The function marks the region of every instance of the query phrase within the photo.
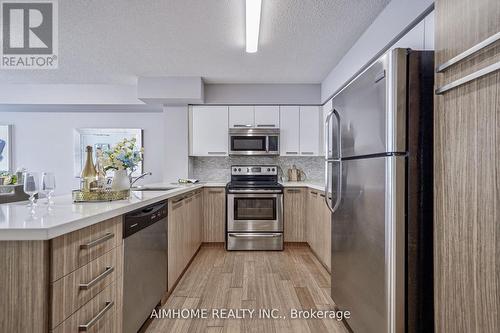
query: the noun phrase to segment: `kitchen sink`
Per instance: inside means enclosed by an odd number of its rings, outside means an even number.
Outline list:
[[[132,186],[131,191],[167,191],[172,190],[177,188],[175,187],[163,187],[145,186],[141,186],[137,187],[133,187]]]

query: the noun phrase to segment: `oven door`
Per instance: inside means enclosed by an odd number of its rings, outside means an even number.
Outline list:
[[[283,193],[229,193],[227,203],[227,218],[228,222],[227,229],[228,232],[283,232]]]

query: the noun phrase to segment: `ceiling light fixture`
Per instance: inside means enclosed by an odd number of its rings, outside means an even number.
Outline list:
[[[257,52],[260,26],[261,8],[261,0],[246,0],[246,53],[253,53]]]

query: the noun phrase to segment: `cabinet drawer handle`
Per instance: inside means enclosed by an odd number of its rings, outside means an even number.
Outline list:
[[[290,155],[297,155],[298,153],[299,152],[289,151],[287,152],[285,152],[285,154]]]
[[[313,191],[309,192],[313,195],[317,195],[318,193]]]
[[[106,267],[103,273],[102,273],[89,282],[85,284],[79,284],[79,289],[82,290],[87,290],[91,288],[96,284],[114,271],[114,267],[110,266],[106,266]]]
[[[302,190],[298,189],[287,189],[286,192],[291,193],[298,193]]]
[[[479,43],[440,65],[438,67],[436,71],[438,73],[442,72],[448,68],[464,59],[473,54],[494,43],[500,39],[500,32],[498,32]]]
[[[465,84],[479,78],[496,71],[500,69],[500,62],[498,62],[493,64],[479,70],[463,77],[452,82],[444,85],[435,90],[435,94],[440,95],[450,90]]]
[[[252,127],[252,124],[234,124],[234,127]]]
[[[114,237],[114,233],[106,233],[105,235],[101,237],[86,244],[84,244],[80,245],[80,249],[87,249],[91,248],[108,240]]]
[[[215,194],[219,194],[223,192],[223,190],[210,190],[207,192]]]
[[[227,153],[225,152],[217,152],[209,151],[208,154],[211,155],[224,155]]]
[[[103,317],[106,312],[113,307],[114,303],[114,301],[107,301],[105,307],[93,318],[86,324],[82,325],[79,325],[78,330],[80,332],[85,331],[83,332],[87,331],[98,322],[99,319]]]
[[[314,152],[303,152],[300,154],[305,155],[314,155]]]
[[[276,127],[276,125],[272,124],[258,124],[257,127]]]

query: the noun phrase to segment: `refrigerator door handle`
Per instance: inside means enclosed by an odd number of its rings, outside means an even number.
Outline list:
[[[340,160],[332,160],[328,161],[329,160],[325,161],[326,176],[325,193],[325,201],[326,205],[333,215],[336,211],[340,205],[341,200],[342,180],[342,161]],[[338,168],[339,170],[337,178],[337,187],[335,203],[333,206],[330,203],[328,192],[328,188],[329,176],[328,168],[330,163],[338,163]],[[333,194],[332,192],[332,196],[333,198]]]
[[[341,125],[340,116],[337,110],[334,107],[327,116],[325,123],[325,137],[326,141],[325,144],[326,148],[325,157],[325,202],[329,210],[333,213],[337,210],[340,204],[342,184],[342,168],[341,153],[342,149],[341,138]],[[328,165],[332,162],[339,162],[339,172],[337,182],[337,192],[335,204],[332,208],[329,199],[328,186],[330,178]],[[335,116],[337,123],[337,144],[338,158],[330,158],[329,151],[330,134],[329,127],[332,116]]]
[[[329,145],[330,139],[330,134],[329,127],[331,118],[333,114],[334,110],[332,109],[328,114],[325,121],[324,133],[325,143],[325,160],[329,161],[328,160],[330,159],[330,155],[329,153],[330,149]]]
[[[329,176],[329,164],[333,162],[331,160],[330,162],[327,158],[325,161],[325,194],[324,198],[327,208],[333,213],[334,211],[330,203],[329,198],[328,191],[329,185],[328,187],[330,177]]]

